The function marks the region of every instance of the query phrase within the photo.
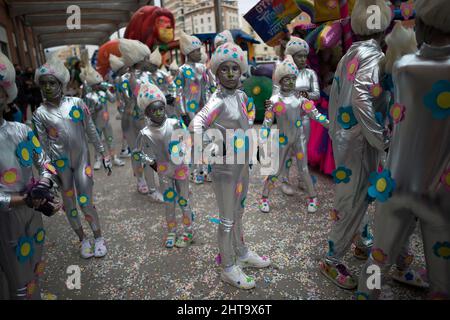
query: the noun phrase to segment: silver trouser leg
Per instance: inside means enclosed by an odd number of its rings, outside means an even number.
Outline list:
[[[175,196],[175,184],[173,179],[167,176],[162,175],[160,179],[161,185],[161,189],[165,195],[169,195],[164,199],[165,203],[165,213],[167,228],[168,233],[175,233],[177,229],[176,212],[175,214],[177,200]],[[170,197],[168,192],[173,191],[173,197]]]
[[[86,173],[86,167],[90,166],[89,158],[89,154],[86,152],[80,157],[80,161],[73,170],[74,181],[77,194],[77,200],[79,205],[81,209],[84,214],[86,220],[89,224],[93,232],[100,231],[100,226],[99,217],[96,209],[93,203],[93,180],[92,175]]]
[[[344,155],[334,152],[337,155],[336,162],[337,167],[343,165],[352,171],[349,182],[343,182],[336,184],[334,205],[335,217],[328,240],[329,250],[327,256],[328,260],[340,261],[354,239],[360,236],[362,222],[366,214],[368,203],[367,192],[369,185],[369,177],[370,173],[376,170],[377,162],[377,152],[368,145],[364,145],[360,150],[356,149]]]
[[[189,180],[175,180],[175,184],[177,193],[178,194],[177,199],[177,204],[181,209],[183,216],[182,222],[184,227],[184,231],[188,233],[192,233],[193,229],[192,222],[193,224],[193,215],[190,204],[189,199]]]
[[[293,148],[293,143],[289,143],[285,146],[280,146],[279,153],[279,167],[276,174],[272,176],[268,176],[265,181],[262,194],[263,197],[269,197],[270,193],[275,187],[275,183],[279,176],[287,176],[287,170],[288,172],[287,166],[291,163],[290,158],[291,151]]]
[[[311,176],[309,172],[308,164],[307,151],[307,145],[306,140],[304,135],[301,135],[294,145],[293,149],[296,156],[298,172],[301,181],[306,185],[306,189],[309,197],[313,198],[317,196]]]
[[[245,246],[242,240],[234,240],[234,232],[233,227],[236,223],[236,219],[239,213],[236,208],[238,202],[242,201],[242,197],[248,185],[248,165],[231,164],[225,164],[221,165],[215,164],[212,167],[212,174],[213,186],[219,209],[220,218],[220,222],[218,230],[218,234],[219,250],[221,255],[223,267],[229,267],[235,264],[235,251],[233,243],[235,241],[239,243],[240,250],[245,251]],[[242,226],[238,226],[237,233],[242,234]]]
[[[6,288],[0,288],[0,293],[8,290],[7,294],[9,299],[40,299],[39,277],[42,264],[42,256],[45,237],[45,231],[43,231],[43,226],[41,214],[25,206],[22,206],[8,212],[2,212],[0,215],[0,269],[3,273],[3,280],[0,280],[1,285],[6,278],[7,283]]]

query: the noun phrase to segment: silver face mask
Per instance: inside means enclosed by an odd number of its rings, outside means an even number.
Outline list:
[[[227,61],[222,63],[219,67],[217,71],[217,77],[219,81],[220,84],[227,89],[231,90],[236,89],[239,85],[241,75],[241,71],[240,66],[236,63],[232,61]]]
[[[44,99],[52,101],[60,99],[62,96],[62,85],[58,79],[55,76],[51,75],[44,75],[39,78],[39,85]]]

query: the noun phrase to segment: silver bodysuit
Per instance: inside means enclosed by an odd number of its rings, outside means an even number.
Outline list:
[[[70,224],[75,231],[81,229],[81,223],[77,209],[77,202],[93,231],[100,230],[99,218],[93,202],[93,169],[90,163],[90,159],[87,136],[94,146],[97,153],[104,154],[104,148],[101,142],[89,110],[83,100],[75,97],[63,97],[58,107],[43,102],[33,115],[33,123],[43,147],[57,170],[65,211]]]
[[[25,205],[10,208],[11,196],[18,193],[24,193],[28,185],[33,182],[34,177],[32,167],[33,163],[38,170],[40,177],[53,179],[56,172],[42,148],[39,141],[30,128],[22,123],[4,121],[0,126],[0,143],[1,147],[0,158],[0,299],[40,299],[39,278],[44,272],[44,263],[42,259],[43,248],[45,237],[41,213]]]

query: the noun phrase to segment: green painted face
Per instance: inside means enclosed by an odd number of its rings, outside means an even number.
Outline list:
[[[227,61],[222,63],[219,67],[217,71],[217,76],[221,85],[228,89],[235,89],[238,87],[240,80],[241,75],[241,71],[240,66],[235,62],[231,61]]]
[[[45,99],[49,100],[53,100],[57,99],[62,96],[62,85],[56,77],[52,75],[44,75],[39,78],[39,85],[43,95]]]
[[[163,123],[166,118],[165,108],[165,104],[164,103],[160,101],[156,101],[147,106],[145,110],[145,115],[153,122],[159,125]]]

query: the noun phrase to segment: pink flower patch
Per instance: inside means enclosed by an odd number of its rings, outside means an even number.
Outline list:
[[[2,71],[6,70],[6,65],[4,64],[0,64],[0,71]]]
[[[354,81],[356,77],[356,74],[358,70],[359,66],[359,62],[357,58],[355,57],[347,63],[346,69],[347,71],[347,79],[350,81]]]
[[[186,180],[186,179],[188,175],[188,169],[186,165],[182,165],[177,168],[176,167],[175,174],[175,179],[178,180]]]
[[[400,6],[401,13],[403,18],[406,20],[407,20],[413,15],[414,7],[412,3],[406,2],[402,2]]]
[[[14,185],[19,179],[19,175],[17,169],[13,168],[11,168],[4,171],[0,174],[0,183],[4,185]]]
[[[273,111],[278,115],[281,115],[286,113],[286,106],[284,102],[280,101],[278,102],[276,102],[273,107]]]
[[[377,84],[373,84],[370,88],[370,92],[373,97],[377,98],[382,94],[383,90],[380,84],[378,82]]]
[[[302,108],[306,113],[310,113],[313,109],[314,111],[315,106],[313,101],[312,100],[308,100],[306,101],[302,104]]]
[[[390,114],[395,124],[397,124],[404,119],[405,115],[405,106],[398,103],[396,103],[391,107]]]
[[[160,162],[162,163],[158,163],[157,168],[157,172],[159,173],[163,173],[167,172],[168,168],[168,163],[166,162]]]

